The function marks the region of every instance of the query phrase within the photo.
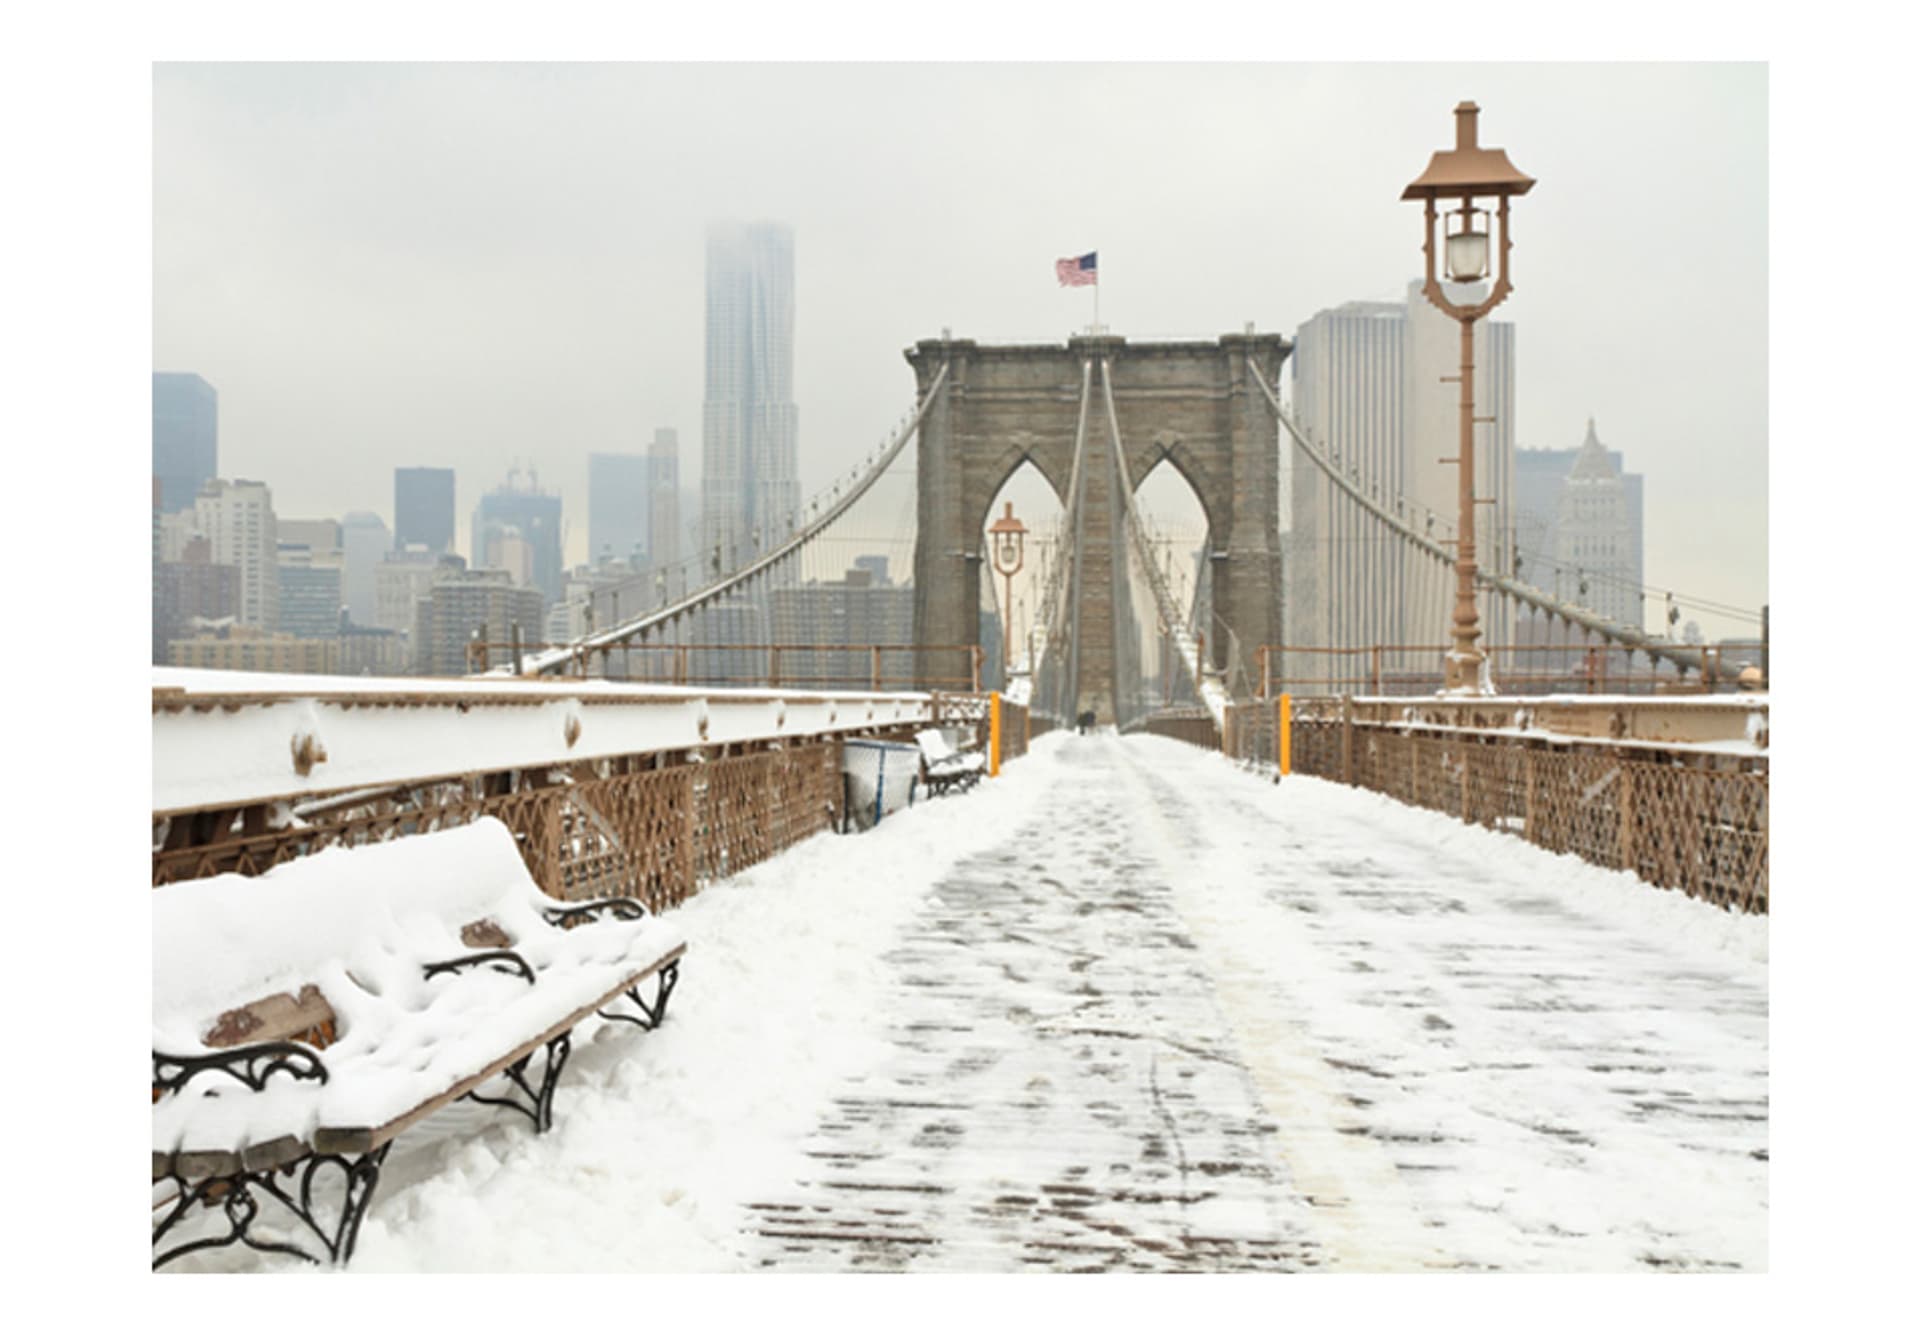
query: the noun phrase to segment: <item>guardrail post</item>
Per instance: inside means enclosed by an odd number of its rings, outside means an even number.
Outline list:
[[[518,621],[511,623],[510,632],[513,672],[516,677],[522,673],[523,667],[522,640],[521,628]]]
[[[1278,772],[1282,777],[1291,773],[1292,714],[1290,694],[1283,692],[1278,699],[1276,717],[1276,753]]]
[[[780,684],[780,656],[781,650],[778,645],[769,646],[769,688],[778,688]]]
[[[1373,693],[1377,696],[1382,694],[1382,647],[1376,643],[1371,649]]]
[[[871,689],[877,693],[881,688],[881,647],[876,645],[871,648]]]
[[[1462,748],[1459,753],[1460,763],[1460,818],[1463,823],[1472,823],[1471,802],[1471,777],[1473,766],[1474,753],[1477,748],[1469,742],[1462,742]]]
[[[1261,699],[1272,699],[1271,657],[1268,646],[1262,645],[1258,650],[1260,659],[1261,677]]]
[[[1535,800],[1536,788],[1535,751],[1530,745],[1522,749],[1524,784],[1523,834],[1527,841],[1536,844],[1540,841],[1535,836]]]
[[[979,693],[981,686],[981,676],[984,654],[984,650],[979,644],[971,646],[971,683],[970,690],[974,693]]]
[[[998,778],[1000,771],[1002,743],[1002,719],[1001,696],[997,691],[991,693],[989,699],[989,776]]]
[[[1620,865],[1623,869],[1635,870],[1635,842],[1634,838],[1635,796],[1632,767],[1628,762],[1620,761],[1618,770],[1620,783],[1618,842]]]
[[[1353,782],[1353,740],[1352,695],[1345,695],[1341,701],[1341,753],[1342,781],[1350,786]]]

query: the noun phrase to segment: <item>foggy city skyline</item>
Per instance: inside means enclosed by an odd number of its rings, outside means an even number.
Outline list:
[[[1592,417],[1605,443],[1646,479],[1646,583],[1680,592],[1685,615],[1710,635],[1757,635],[1758,627],[1684,608],[1687,594],[1756,611],[1767,599],[1767,73],[1764,65],[167,65],[154,66],[154,369],[202,374],[220,394],[220,476],[264,479],[285,518],[371,510],[392,521],[392,469],[457,469],[458,546],[468,549],[466,516],[511,468],[534,469],[563,498],[569,565],[587,559],[587,455],[644,452],[658,427],[679,431],[683,487],[699,486],[705,229],[713,223],[774,221],[793,228],[795,398],[803,495],[858,463],[912,404],[913,377],[900,352],[944,329],[981,342],[1060,342],[1091,322],[1088,289],[1061,289],[1051,269],[1058,258],[1097,250],[1101,322],[1128,340],[1214,338],[1248,324],[1289,337],[1316,312],[1356,300],[1395,300],[1420,275],[1419,208],[1398,198],[1435,150],[1452,144],[1452,108],[1463,99],[1481,106],[1481,137],[1540,183],[1513,207],[1515,295],[1493,317],[1516,327],[1519,449],[1574,449]],[[955,113],[904,117],[889,109],[924,104]],[[1641,202],[1664,200],[1657,227]]]

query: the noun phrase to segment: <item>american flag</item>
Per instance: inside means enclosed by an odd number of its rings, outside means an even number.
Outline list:
[[[1097,285],[1097,252],[1090,252],[1080,256],[1056,260],[1056,275],[1061,286]]]

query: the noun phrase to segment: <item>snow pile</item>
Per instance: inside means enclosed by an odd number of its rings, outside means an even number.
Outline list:
[[[910,1011],[898,945],[1013,903],[1022,932],[964,959],[967,976],[997,999],[1016,964],[1026,978],[1061,974],[1061,991],[1026,998],[1055,1022],[1099,1027],[1106,1004],[1134,1014],[1163,1074],[1199,1050],[1208,1075],[1254,1091],[1269,1127],[1241,1147],[1273,1167],[1273,1205],[1339,1268],[1574,1269],[1765,1267],[1767,1233],[1767,925],[1369,792],[1297,777],[1274,786],[1216,755],[1160,738],[1053,734],[972,794],[923,802],[859,836],[821,835],[666,914],[692,941],[668,1022],[658,1033],[583,1024],[557,1097],[555,1130],[535,1138],[522,1120],[462,1104],[400,1138],[360,1238],[355,1270],[736,1270],[779,1251],[754,1231],[754,1205],[790,1199],[796,1184],[860,1171],[806,1156],[818,1129],[847,1121],[849,1100],[890,1098],[902,1054],[889,1032]],[[1047,1160],[1061,1142],[1010,1134],[914,1162],[1044,1183],[1068,1161],[1112,1168],[1110,1158]],[[1002,1046],[1019,1072],[1078,1048],[1035,1044],[1015,1020],[955,1015],[970,1026],[955,1050]],[[981,1243],[986,1265],[1012,1254],[988,1220],[963,1211],[946,1222]],[[292,1268],[280,1259],[210,1252],[181,1268]],[[943,1208],[944,1194],[875,1196],[892,1214]],[[936,1016],[956,998],[919,984],[910,1004]],[[1113,1096],[1149,1098],[1115,1062]],[[1069,1129],[1090,1113],[1077,1105],[1060,1112]],[[1154,1029],[1163,1001],[1189,1000]],[[926,1097],[948,1096],[935,1068]]]
[[[203,1078],[153,1107],[154,1149],[232,1149],[324,1128],[372,1127],[389,1124],[598,1001],[686,943],[676,926],[658,919],[624,921],[608,917],[564,931],[541,916],[559,904],[538,891],[506,826],[491,817],[470,825],[355,849],[331,849],[251,878],[231,874],[168,886],[154,896],[154,1049],[179,1057],[203,1054],[202,1034],[222,1011],[315,984],[333,1011],[339,1038],[321,1055],[329,1080],[271,1089],[267,1098],[242,1097],[220,1078]],[[537,982],[484,967],[426,977],[424,966],[470,955],[460,928],[485,919],[533,969]]]
[[[726,1270],[740,1267],[742,1207],[756,1191],[802,1173],[801,1144],[836,1085],[872,1065],[885,1048],[887,952],[930,888],[959,860],[1013,824],[1057,775],[1045,756],[1024,759],[967,795],[922,802],[858,836],[822,835],[702,893],[664,916],[691,941],[666,1025],[648,1035],[624,1025],[582,1026],[556,1098],[556,1128],[537,1139],[516,1118],[478,1117],[465,1105],[401,1137],[360,1237],[355,1270]]]
[[[1155,787],[1142,810],[1175,838],[1184,807],[1230,816],[1185,864],[1171,865],[1191,924],[1302,1182],[1364,1203],[1346,1246],[1350,1267],[1394,1269],[1460,1264],[1543,1271],[1767,1267],[1768,1021],[1767,918],[1732,914],[1638,880],[1367,792],[1305,777],[1257,785],[1222,757],[1188,758],[1162,737],[1137,739],[1144,768],[1180,775],[1178,786]]]

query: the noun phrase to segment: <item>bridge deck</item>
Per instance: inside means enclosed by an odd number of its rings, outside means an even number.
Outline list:
[[[1155,738],[1059,736],[974,796],[938,802],[857,839],[817,839],[682,908],[693,945],[674,1020],[650,1044],[591,1043],[570,1068],[558,1129],[538,1144],[507,1125],[394,1160],[361,1242],[357,1267],[906,1270],[1583,1270],[1765,1268],[1767,1255],[1768,1108],[1766,928],[1486,832],[1310,779],[1274,786],[1203,752]]]

